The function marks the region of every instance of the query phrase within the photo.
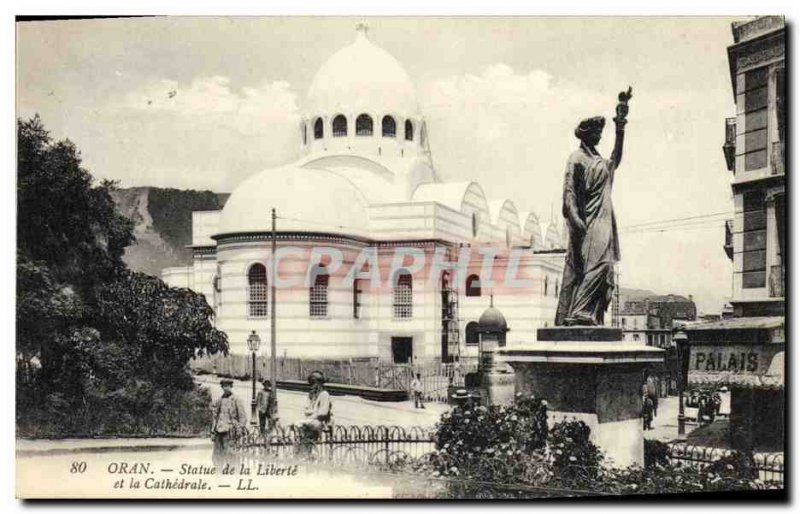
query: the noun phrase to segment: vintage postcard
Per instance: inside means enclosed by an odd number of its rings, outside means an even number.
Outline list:
[[[16,20],[17,249],[16,254],[16,495],[24,499],[264,499],[532,499],[599,497],[646,499],[718,493],[766,500],[784,497],[786,203],[786,29],[783,15],[739,17],[157,17]]]

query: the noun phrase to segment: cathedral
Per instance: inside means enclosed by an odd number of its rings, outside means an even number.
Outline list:
[[[268,342],[274,306],[279,357],[326,359],[370,358],[396,363],[449,362],[477,354],[480,342],[478,320],[490,305],[504,317],[507,329],[502,345],[535,341],[537,328],[553,324],[564,260],[564,232],[553,220],[543,225],[534,213],[521,210],[509,199],[490,200],[477,182],[441,182],[432,163],[426,124],[408,74],[393,56],[371,42],[361,26],[353,43],[333,54],[318,70],[309,87],[297,135],[297,159],[289,164],[255,173],[236,187],[222,210],[193,212],[192,240],[193,262],[190,266],[163,269],[162,277],[169,286],[186,287],[204,295],[215,312],[215,326],[228,334],[232,353],[247,353],[246,340],[253,330]]]

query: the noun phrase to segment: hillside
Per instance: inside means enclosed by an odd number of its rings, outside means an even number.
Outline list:
[[[136,187],[116,190],[112,196],[120,212],[135,222],[134,234],[137,242],[127,248],[124,257],[125,262],[134,270],[158,276],[164,267],[187,265],[192,263],[192,252],[186,246],[191,244],[192,212],[198,210],[216,210],[222,208],[229,195],[203,191],[169,189],[148,187]]]

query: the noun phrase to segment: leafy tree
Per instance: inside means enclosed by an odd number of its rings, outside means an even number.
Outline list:
[[[227,337],[212,326],[212,311],[203,296],[186,289],[172,289],[157,278],[129,271],[121,259],[126,246],[133,242],[133,222],[118,213],[110,194],[115,185],[107,180],[95,185],[92,176],[82,166],[79,152],[71,141],[53,141],[38,117],[18,121],[18,171],[17,183],[18,219],[17,278],[17,377],[18,423],[27,431],[67,433],[148,432],[171,429],[188,430],[182,419],[200,423],[209,397],[195,390],[187,365],[191,356],[227,351]],[[184,414],[181,419],[165,414],[178,405]]]

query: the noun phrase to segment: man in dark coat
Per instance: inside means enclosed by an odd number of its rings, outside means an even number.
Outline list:
[[[263,388],[257,393],[256,402],[260,433],[264,434],[271,430],[277,420],[277,412],[276,391],[274,391],[270,380],[266,379],[262,382]]]
[[[229,379],[224,379],[219,382],[223,390],[222,396],[212,404],[212,423],[211,432],[214,443],[212,459],[219,474],[224,464],[228,461],[231,441],[235,432],[245,426],[247,422],[247,415],[243,403],[233,392],[233,381]]]

